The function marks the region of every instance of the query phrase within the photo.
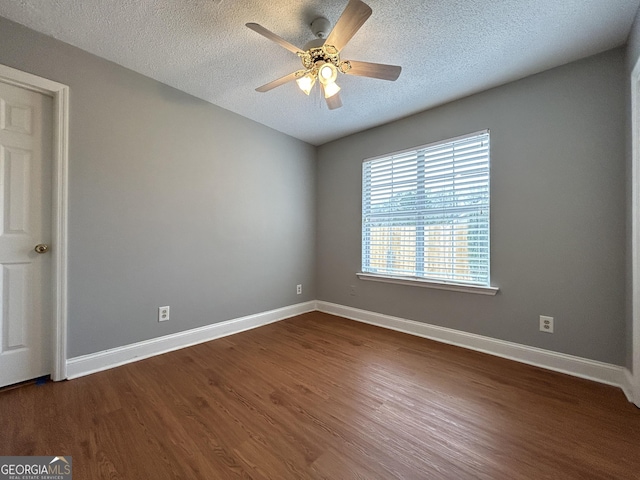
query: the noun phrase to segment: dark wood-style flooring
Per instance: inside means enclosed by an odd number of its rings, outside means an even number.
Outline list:
[[[32,385],[0,393],[0,455],[72,455],[75,479],[377,479],[640,479],[640,410],[627,402],[621,390],[510,361],[315,312],[264,327],[67,382]]]

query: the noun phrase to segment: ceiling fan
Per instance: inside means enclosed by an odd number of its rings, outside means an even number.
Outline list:
[[[277,35],[256,23],[246,23],[247,27],[260,34],[299,56],[304,68],[257,88],[257,92],[266,92],[295,79],[299,87],[305,94],[309,95],[317,80],[330,110],[342,107],[342,102],[339,94],[340,88],[336,82],[338,73],[361,76],[393,81],[399,77],[401,70],[400,66],[382,64],[351,60],[340,60],[340,52],[366,21],[372,13],[371,8],[360,0],[350,0],[332,31],[326,35],[330,25],[329,21],[323,17],[316,18],[311,24],[311,28],[317,39],[310,42],[302,49],[298,48]]]

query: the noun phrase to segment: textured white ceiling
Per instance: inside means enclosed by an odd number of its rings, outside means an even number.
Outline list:
[[[257,22],[300,48],[313,37],[308,25],[314,17],[324,15],[335,23],[348,0],[0,0],[0,15],[290,135],[316,145],[402,117],[501,84],[625,44],[640,0],[410,0],[400,1],[366,0],[374,13],[343,51],[341,58],[402,65],[404,71],[396,82],[342,75],[338,78],[344,107],[330,112],[319,95],[305,96],[293,82],[266,93],[255,92],[255,88],[300,68],[298,57],[243,26],[248,22]]]

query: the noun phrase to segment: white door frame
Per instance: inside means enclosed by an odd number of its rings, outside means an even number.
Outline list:
[[[66,366],[67,314],[67,242],[68,198],[68,141],[69,119],[69,87],[65,85],[5,66],[0,64],[0,81],[52,97],[53,101],[53,121],[52,170],[52,245],[52,302],[51,317],[53,321],[52,330],[53,351],[51,378],[56,381],[67,378]]]
[[[631,81],[632,121],[631,125],[632,145],[632,176],[631,180],[632,186],[632,239],[632,323],[632,371],[631,384],[632,401],[640,408],[640,61],[637,61],[631,75]]]

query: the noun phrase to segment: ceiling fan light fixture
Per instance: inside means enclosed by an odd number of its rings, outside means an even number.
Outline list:
[[[334,83],[337,78],[337,68],[331,63],[325,63],[320,66],[318,73],[318,77],[321,83],[325,86],[329,84]]]
[[[341,89],[335,82],[330,82],[325,84],[324,85],[324,94],[325,98],[329,98],[333,96],[338,93]]]
[[[298,86],[306,95],[310,95],[310,93],[316,81],[316,77],[309,73],[301,77],[296,80]]]

